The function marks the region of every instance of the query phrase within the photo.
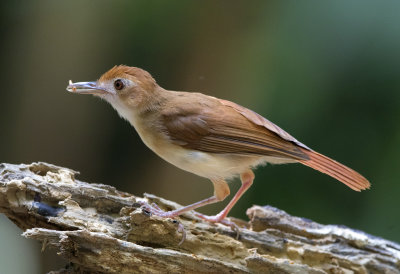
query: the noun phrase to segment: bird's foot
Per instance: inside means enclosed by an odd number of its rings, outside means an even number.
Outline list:
[[[177,211],[164,211],[154,203],[151,204],[151,205],[145,202],[139,202],[139,204],[144,212],[150,215],[154,215],[158,216],[162,218],[169,218],[173,219],[179,215],[175,212]],[[177,231],[181,233],[182,233],[182,238],[180,242],[178,244],[179,246],[185,241],[186,237],[186,232],[183,225],[179,222],[177,220],[173,220],[174,223],[178,224],[178,228]]]
[[[231,229],[237,233],[236,238],[237,239],[239,239],[240,233],[240,229],[238,225],[228,219],[224,217],[221,213],[214,216],[210,216],[206,215],[196,212],[194,212],[196,216],[208,222],[213,223],[220,223],[227,226],[231,227]]]
[[[172,211],[165,211],[163,210],[154,203],[150,204],[140,201],[142,202],[138,202],[138,203],[144,211],[149,213],[149,214],[158,216],[164,218],[172,218],[172,219],[178,216],[174,210]]]

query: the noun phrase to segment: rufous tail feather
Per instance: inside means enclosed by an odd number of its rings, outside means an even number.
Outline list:
[[[342,164],[319,153],[311,150],[300,148],[309,158],[309,160],[299,160],[299,162],[305,165],[328,175],[336,179],[345,184],[352,189],[356,191],[359,191],[367,189],[370,187],[369,181],[357,172],[347,167]]]

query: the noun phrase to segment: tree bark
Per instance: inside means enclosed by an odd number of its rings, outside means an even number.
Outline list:
[[[134,272],[145,273],[149,272],[164,273],[168,272],[191,273],[205,272],[224,273],[400,273],[400,245],[393,242],[342,226],[319,224],[303,218],[291,216],[284,211],[268,206],[254,206],[246,211],[250,221],[234,220],[240,228],[239,239],[231,228],[220,224],[211,224],[204,222],[192,213],[188,213],[175,220],[161,218],[150,214],[139,206],[140,201],[155,203],[162,209],[167,210],[178,208],[178,204],[146,193],[143,198],[119,191],[109,185],[90,184],[75,179],[76,171],[44,163],[33,163],[28,165],[0,164],[0,211],[24,231],[23,236],[41,241],[44,248],[48,247],[55,248],[59,254],[71,262],[70,267],[52,273],[125,273]],[[183,243],[179,244],[185,232],[186,238]]]

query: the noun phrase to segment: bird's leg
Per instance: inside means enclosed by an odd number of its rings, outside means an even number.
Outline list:
[[[231,221],[225,220],[224,219],[228,214],[232,208],[244,193],[252,184],[255,177],[254,173],[250,170],[247,171],[241,174],[241,180],[242,184],[240,188],[232,199],[226,207],[218,214],[214,216],[207,216],[200,213],[196,213],[196,217],[197,216],[207,221],[215,223],[217,222],[232,226],[232,227],[236,227]]]
[[[214,196],[181,208],[171,211],[166,212],[162,210],[157,206],[150,205],[144,202],[141,202],[142,207],[153,214],[162,217],[169,218],[173,218],[178,216],[186,212],[203,206],[221,201],[225,199],[230,193],[229,187],[227,183],[223,180],[212,180],[214,187]]]

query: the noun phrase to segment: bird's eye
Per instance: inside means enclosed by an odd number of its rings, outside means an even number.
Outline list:
[[[121,79],[118,79],[114,81],[114,86],[116,90],[120,90],[124,88],[124,84]]]

